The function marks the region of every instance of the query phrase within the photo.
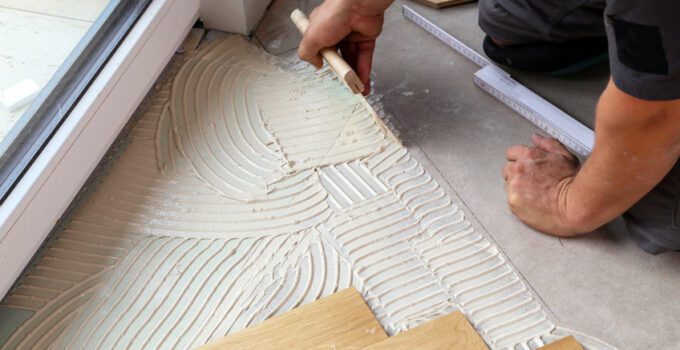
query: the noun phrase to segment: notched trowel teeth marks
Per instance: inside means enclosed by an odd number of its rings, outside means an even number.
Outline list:
[[[68,218],[2,305],[34,313],[1,345],[2,349],[66,348],[162,348],[190,349],[350,286],[356,286],[388,332],[394,334],[460,308],[494,349],[534,349],[567,333],[552,322],[502,253],[467,220],[463,211],[383,125],[364,98],[350,93],[328,70],[320,72],[302,64],[288,68],[241,37],[215,38],[174,63],[124,147],[114,156],[94,190]],[[607,345],[577,333],[578,338],[590,349],[610,349]]]

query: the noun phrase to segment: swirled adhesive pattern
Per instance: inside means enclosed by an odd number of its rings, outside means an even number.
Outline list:
[[[490,346],[496,349],[534,349],[570,333],[555,325],[502,253],[468,221],[458,201],[451,198],[381,123],[363,97],[353,95],[326,70],[285,65],[240,37],[218,38],[199,51],[188,52],[172,61],[168,77],[158,85],[153,100],[95,188],[67,220],[4,301],[3,306],[33,313],[2,345],[2,349],[97,349],[192,348],[353,285],[357,287],[388,333],[395,334],[457,309],[462,310]],[[602,342],[577,333],[580,341],[589,349],[612,349]]]

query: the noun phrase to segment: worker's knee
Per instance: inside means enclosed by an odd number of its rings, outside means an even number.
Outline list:
[[[479,10],[478,23],[480,27],[488,36],[496,38],[498,34],[499,27],[501,27],[502,15],[503,10],[498,4],[496,0],[479,0]]]
[[[624,214],[623,218],[631,236],[640,248],[651,254],[655,255],[668,251],[680,251],[680,162],[678,162],[660,183]]]
[[[505,46],[511,43],[523,43],[537,40],[532,37],[527,37],[527,32],[531,32],[531,29],[523,28],[521,24],[517,22],[514,18],[502,4],[500,0],[479,0],[479,12],[478,23],[481,29],[490,37],[494,39],[494,42],[500,46]]]

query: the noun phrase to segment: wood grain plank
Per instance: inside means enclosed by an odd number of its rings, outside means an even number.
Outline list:
[[[488,350],[487,346],[461,312],[456,312],[439,318],[364,348],[364,350],[401,349],[437,350],[441,349],[460,350]]]
[[[359,349],[387,338],[386,334],[358,292],[353,287],[334,294],[265,321],[258,325],[253,326],[234,334],[218,339],[199,348],[203,350],[232,349]]]
[[[413,0],[413,1],[435,8],[441,8],[468,3],[476,1],[477,0]]]
[[[559,340],[542,347],[537,350],[583,350],[583,349],[573,336],[569,336]]]

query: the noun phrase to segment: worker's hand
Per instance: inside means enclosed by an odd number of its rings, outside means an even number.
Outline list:
[[[323,60],[319,52],[323,48],[337,45],[343,57],[356,72],[365,87],[364,94],[367,95],[370,91],[370,78],[375,42],[382,29],[384,11],[392,1],[381,0],[377,1],[347,0],[326,0],[309,15],[310,24],[302,39],[298,51],[300,58],[311,63],[318,68],[322,68]]]
[[[579,167],[579,160],[567,150],[560,142],[555,139],[534,135],[532,139],[535,147],[519,146],[512,146],[506,152],[507,163],[502,172],[505,183],[508,202],[511,210],[519,219],[532,228],[545,233],[561,236],[568,236],[577,234],[566,219],[565,210],[566,193]]]

